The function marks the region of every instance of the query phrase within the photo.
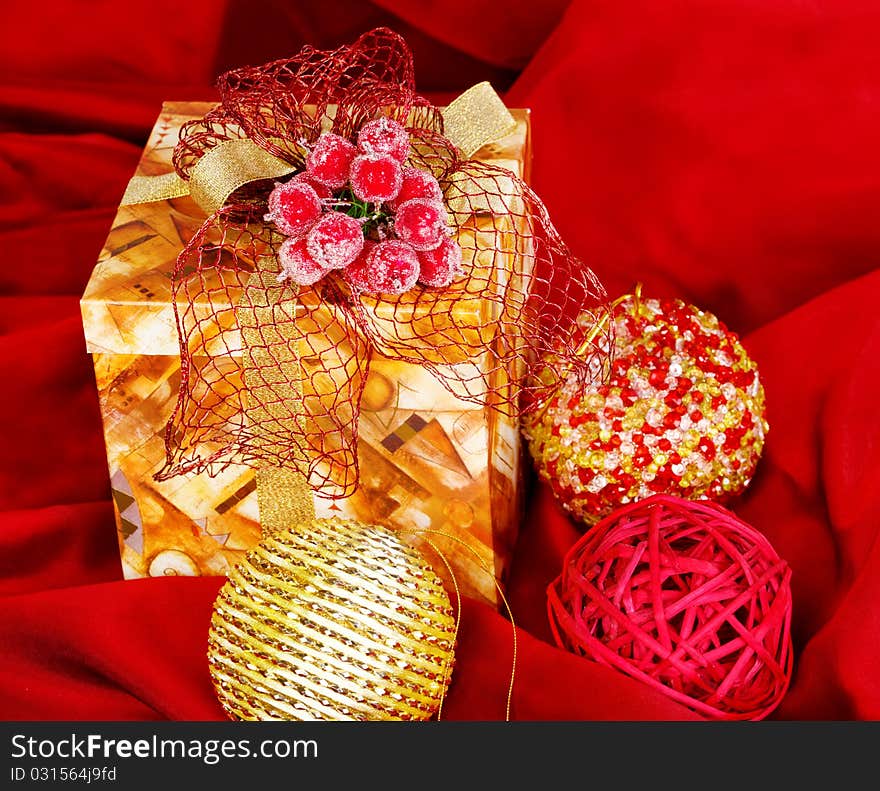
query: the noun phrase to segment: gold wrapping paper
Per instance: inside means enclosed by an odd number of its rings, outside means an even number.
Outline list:
[[[81,303],[88,349],[94,356],[124,573],[128,578],[172,574],[225,574],[261,536],[255,471],[234,463],[213,476],[192,474],[157,483],[152,476],[164,464],[164,429],[176,400],[179,377],[179,352],[170,287],[175,257],[202,222],[204,214],[189,195],[161,202],[121,207]],[[517,421],[477,403],[461,401],[420,367],[375,356],[361,402],[359,453],[363,486],[354,496],[338,502],[312,497],[317,517],[338,517],[408,529],[433,529],[465,539],[495,576],[502,580],[509,561],[519,518],[521,449]],[[136,173],[157,176],[167,172],[179,125],[209,110],[206,103],[166,103]],[[512,110],[517,128],[507,137],[482,148],[476,157],[528,177],[528,111]],[[435,540],[454,566],[463,593],[498,603],[493,583],[459,544]],[[524,250],[497,256],[498,279],[523,276]],[[474,300],[462,304],[456,323],[459,332],[479,332],[466,311],[484,321],[485,302]],[[461,233],[475,233],[504,219],[482,212]],[[492,387],[508,386],[520,372],[497,372]],[[235,372],[244,370],[243,360],[213,360]],[[230,303],[228,314],[234,318],[236,305]],[[423,539],[406,537],[418,546]]]

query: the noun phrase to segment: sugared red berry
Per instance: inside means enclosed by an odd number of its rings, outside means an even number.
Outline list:
[[[306,183],[312,186],[319,198],[321,200],[332,197],[332,192],[330,188],[324,184],[314,179],[306,172],[301,172],[293,176],[291,181]]]
[[[400,190],[402,182],[402,170],[399,162],[387,154],[361,154],[353,160],[350,172],[350,180],[353,192],[357,198],[369,202],[387,201],[396,197]]]
[[[382,294],[400,294],[410,290],[416,284],[419,274],[419,261],[416,253],[410,245],[399,240],[386,240],[376,244],[370,252],[366,259],[363,272],[358,274],[364,283],[363,290],[369,293]]]
[[[323,267],[310,255],[305,238],[289,238],[281,246],[278,253],[279,262],[282,270],[279,280],[289,279],[297,284],[305,286],[311,285],[319,281],[328,271]]]
[[[337,269],[345,267],[354,261],[365,245],[361,224],[355,219],[339,212],[328,212],[316,223],[306,237],[308,251],[312,258],[326,269]]]
[[[290,236],[297,236],[306,232],[317,220],[321,216],[322,207],[318,194],[312,186],[302,181],[291,180],[283,184],[278,184],[270,194],[268,200],[268,212],[263,219],[273,222],[281,232]]]
[[[425,285],[433,287],[445,287],[452,283],[455,277],[463,273],[462,264],[462,251],[460,246],[448,237],[444,237],[439,246],[432,250],[418,253],[420,268],[419,282]]]
[[[358,147],[362,152],[370,154],[388,154],[401,163],[406,160],[409,150],[409,132],[398,122],[385,116],[363,124],[358,134]]]
[[[347,181],[352,161],[358,153],[356,147],[346,139],[332,133],[325,132],[318,139],[307,158],[306,169],[310,180],[314,180],[334,189],[342,187]]]
[[[394,219],[394,231],[398,238],[411,244],[414,249],[420,251],[433,250],[439,245],[445,236],[447,218],[445,208],[438,202],[422,198],[416,198],[405,202],[399,206]]]
[[[371,240],[365,240],[364,246],[361,252],[354,261],[350,265],[346,267],[343,274],[347,281],[356,289],[362,291],[368,291],[370,287],[370,281],[368,275],[367,260],[376,243]]]
[[[443,194],[439,184],[435,177],[428,171],[413,167],[404,167],[402,185],[399,193],[394,199],[388,202],[388,207],[395,211],[402,203],[415,198],[423,198],[443,203]]]

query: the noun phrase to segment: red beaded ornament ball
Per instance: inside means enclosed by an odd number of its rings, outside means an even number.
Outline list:
[[[560,647],[607,665],[649,685],[706,717],[722,720],[759,720],[775,710],[789,687],[792,669],[790,570],[764,536],[715,503],[693,502],[666,495],[658,495],[622,508],[589,530],[566,555],[561,575],[548,587],[548,611],[554,638]]]
[[[540,476],[550,485],[559,502],[575,517],[590,525],[625,504],[659,493],[724,502],[749,484],[761,454],[768,425],[765,419],[765,396],[756,367],[738,339],[714,315],[674,299],[645,299],[637,294],[621,298],[612,313],[614,345],[610,375],[584,388],[571,376],[542,410],[524,417],[523,428]]]

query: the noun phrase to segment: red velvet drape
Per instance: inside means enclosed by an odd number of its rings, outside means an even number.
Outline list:
[[[766,535],[793,567],[795,678],[778,718],[880,718],[880,427],[877,415],[880,257],[880,7],[866,0],[657,0],[548,2],[341,0],[330,14],[326,2],[163,1],[129,4],[51,0],[5,6],[0,45],[0,356],[3,363],[0,483],[0,717],[7,719],[209,719],[223,716],[211,692],[204,655],[210,609],[220,579],[121,580],[93,374],[85,351],[77,302],[162,99],[212,98],[212,77],[227,68],[291,54],[305,42],[334,46],[382,23],[410,38],[421,88],[442,98],[485,78],[507,92],[507,103],[534,109],[535,182],[568,242],[598,273],[614,296],[642,279],[646,294],[679,295],[714,312],[739,333],[762,368],[772,429],[753,488],[732,507]],[[522,634],[513,715],[526,719],[672,719],[693,717],[688,711],[635,682],[550,646],[543,591],[578,534],[543,487],[533,488],[511,579],[511,598]],[[488,719],[503,717],[511,644],[509,624],[489,609],[469,601],[465,607],[458,665],[445,716]]]

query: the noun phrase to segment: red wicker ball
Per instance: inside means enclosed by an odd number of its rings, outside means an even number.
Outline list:
[[[592,528],[566,554],[561,575],[548,587],[548,611],[554,638],[560,647],[610,666],[649,685],[706,717],[721,720],[757,720],[766,717],[780,702],[789,685],[792,669],[790,570],[764,536],[715,503],[687,501],[673,496],[658,495],[619,509]]]

